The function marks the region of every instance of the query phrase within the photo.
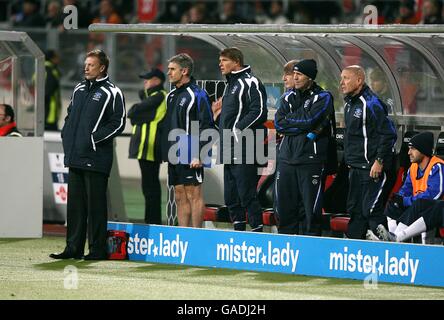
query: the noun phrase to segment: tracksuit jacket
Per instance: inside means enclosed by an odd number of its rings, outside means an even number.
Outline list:
[[[330,92],[324,90],[315,83],[311,88],[302,92],[299,90],[288,90],[278,102],[277,111],[275,115],[275,127],[278,132],[284,135],[278,148],[278,160],[292,164],[304,164],[325,163],[327,160],[329,139],[332,135],[335,120],[334,115],[334,111],[333,98]],[[315,133],[316,137],[312,140],[306,136],[311,132]]]
[[[113,138],[118,135],[124,130],[126,121],[126,116],[124,96],[119,88],[109,81],[109,76],[93,81],[85,80],[81,82],[74,88],[63,128],[61,134],[65,156],[64,160],[65,166],[99,172],[109,175],[112,166],[113,156]]]
[[[360,93],[354,96],[346,96],[344,109],[345,117],[344,153],[346,164],[352,167],[370,170],[376,158],[382,158],[384,161],[384,168],[389,168],[393,159],[394,147],[397,137],[396,129],[393,122],[389,119],[387,111],[387,106],[373,93],[367,85],[364,86]]]
[[[146,90],[142,90],[139,94],[142,101],[139,103],[133,105],[128,111],[128,117],[131,121],[133,127],[129,150],[129,158],[141,159],[143,160],[160,162],[160,131],[166,112],[166,96],[167,94],[162,85],[160,85]]]
[[[200,141],[201,132],[206,129],[210,129],[214,127],[213,115],[207,92],[199,87],[192,77],[191,81],[178,88],[174,88],[167,96],[167,112],[164,125],[162,127],[162,159],[168,162],[168,152],[170,147],[177,143],[176,141],[168,141],[168,135],[171,130],[176,129],[182,129],[183,135],[179,137],[179,142],[178,155],[181,164],[187,164],[191,162],[192,158],[199,158],[201,148],[209,142],[207,141]],[[199,121],[198,132],[193,132],[193,126],[192,122]],[[199,159],[208,167],[210,158]],[[180,153],[184,148],[188,148],[186,156]],[[199,154],[195,154],[198,150]],[[199,136],[192,136],[196,134]]]
[[[223,163],[223,153],[227,152],[231,153],[230,160],[232,164],[235,159],[234,151],[235,146],[242,142],[238,138],[239,134],[238,130],[252,129],[255,139],[259,131],[263,131],[264,138],[267,138],[267,130],[264,124],[267,119],[267,96],[265,88],[260,80],[252,75],[250,66],[244,66],[244,68],[238,71],[232,72],[226,76],[227,82],[222,102],[222,111],[218,119],[220,134],[221,151],[220,158]],[[231,144],[224,145],[223,135],[223,131],[227,129],[231,131],[234,138]],[[242,163],[246,163],[246,148],[245,143],[242,143]]]

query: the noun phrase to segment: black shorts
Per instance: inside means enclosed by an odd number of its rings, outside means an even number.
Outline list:
[[[204,171],[203,167],[195,169],[196,168],[190,168],[189,164],[178,164],[176,165],[168,164],[168,185],[198,185],[203,183]]]

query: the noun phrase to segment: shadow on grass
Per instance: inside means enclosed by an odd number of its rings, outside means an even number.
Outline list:
[[[57,260],[53,262],[42,263],[33,265],[36,269],[43,270],[55,271],[56,270],[64,270],[65,267],[70,265],[75,267],[79,269],[88,269],[92,268],[91,264],[95,263],[97,261],[74,260],[76,259],[67,259],[65,260]]]
[[[244,273],[247,271],[239,270],[226,269],[216,268],[201,268],[197,270],[196,270],[191,274],[187,275],[190,277],[211,276],[233,276]]]
[[[135,268],[131,270],[134,270],[146,272],[167,271],[171,271],[188,270],[196,267],[191,266],[186,266],[167,264],[152,264],[150,263],[149,265],[136,267]]]
[[[277,273],[265,272],[255,273],[255,280],[270,283],[278,283],[299,282],[305,282],[315,278],[300,275],[282,274]]]
[[[8,244],[20,242],[25,241],[32,241],[36,239],[19,239],[11,238],[9,239],[1,239],[0,241],[0,245],[8,245]]]

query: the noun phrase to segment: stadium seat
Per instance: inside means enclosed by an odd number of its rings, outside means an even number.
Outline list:
[[[348,191],[348,170],[344,160],[344,138],[345,128],[337,128],[336,133],[336,137],[338,157],[339,164],[338,171],[334,177],[327,177],[326,186],[324,193],[323,209],[326,215],[330,217],[329,227],[332,232],[338,234],[342,234],[346,232],[348,227],[349,215],[345,213],[346,211],[346,203]]]

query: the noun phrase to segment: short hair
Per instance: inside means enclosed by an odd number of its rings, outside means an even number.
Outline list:
[[[299,60],[294,59],[287,62],[284,66],[284,73],[287,74],[293,74],[294,72],[294,68],[295,64],[297,64]]]
[[[365,73],[364,68],[358,65],[351,65],[346,67],[343,70],[351,71],[352,72],[360,78],[362,78],[363,82],[365,82]]]
[[[188,70],[188,76],[190,76],[193,74],[194,68],[194,62],[190,55],[189,55],[185,53],[181,53],[172,57],[167,61],[170,63],[174,63],[178,64],[181,68],[187,68]]]
[[[108,69],[109,65],[109,59],[105,52],[100,49],[94,49],[96,50],[89,51],[86,55],[86,57],[94,57],[98,58],[100,65],[106,66],[105,67],[104,72],[106,73]]]
[[[0,104],[0,106],[4,106],[5,116],[7,116],[11,117],[11,122],[12,122],[16,121],[13,119],[15,119],[14,110],[11,105],[5,104]]]
[[[229,47],[231,48],[226,48],[220,51],[220,56],[226,57],[233,61],[238,62],[241,67],[244,65],[244,59],[243,54],[240,49],[239,49],[236,47]]]

